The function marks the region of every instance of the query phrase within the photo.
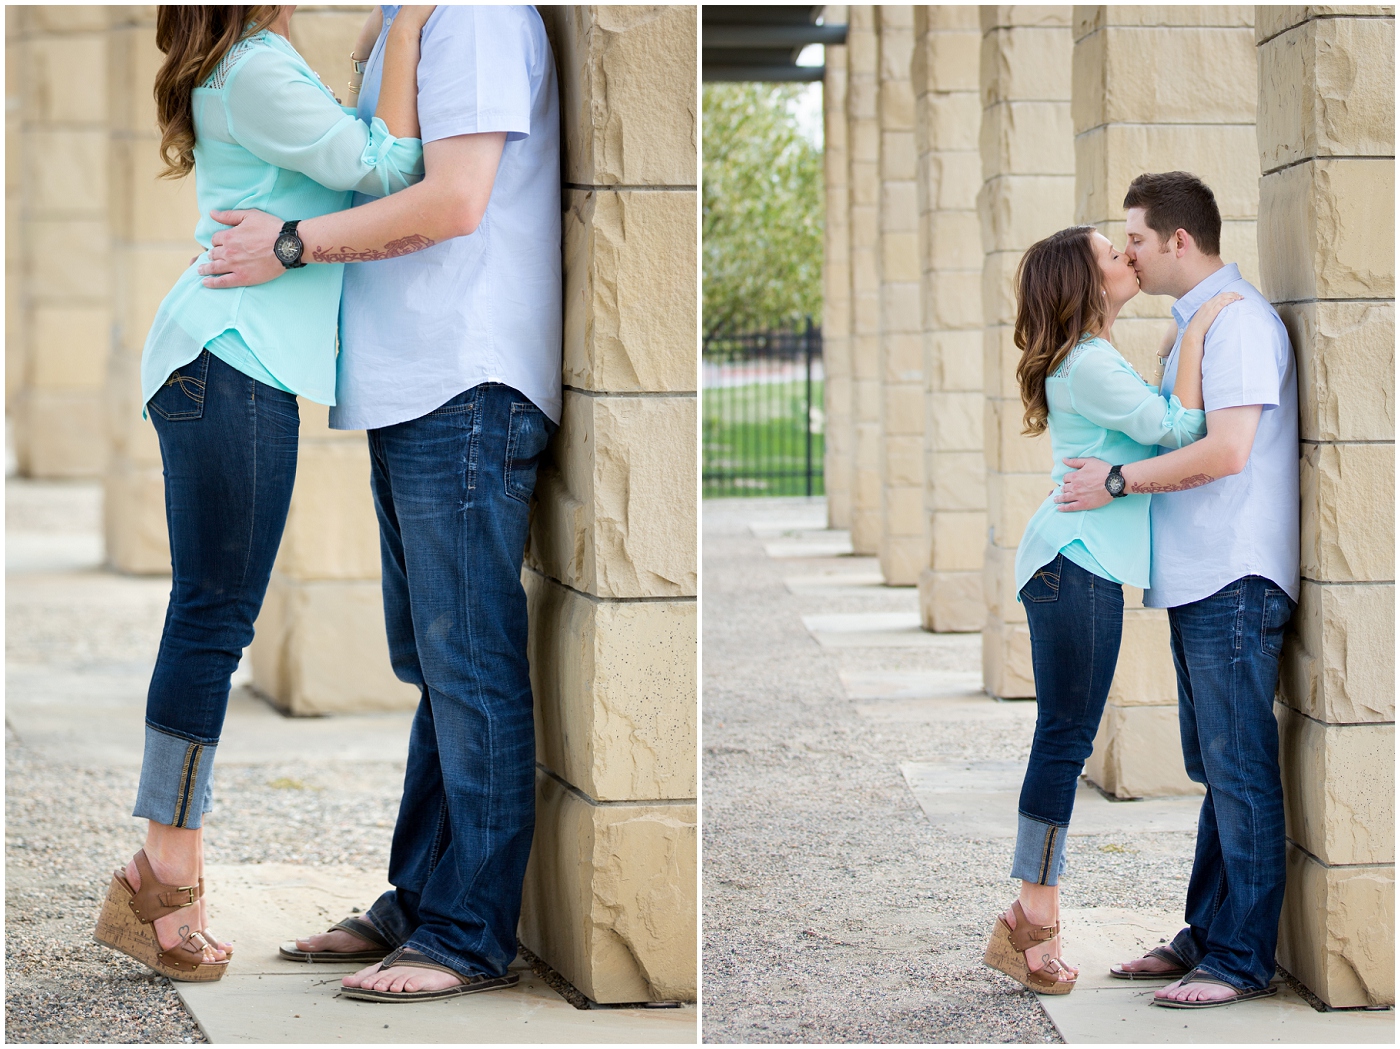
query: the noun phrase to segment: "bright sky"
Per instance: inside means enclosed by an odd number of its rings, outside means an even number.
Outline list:
[[[823,113],[823,91],[821,82],[805,84],[801,93],[790,105],[790,110],[796,122],[798,131],[819,149],[823,147],[824,136]]]

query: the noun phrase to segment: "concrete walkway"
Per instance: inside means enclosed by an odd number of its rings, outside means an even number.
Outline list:
[[[364,909],[386,888],[384,873],[407,749],[409,714],[366,715],[313,719],[285,719],[250,690],[245,667],[237,678],[218,758],[214,812],[206,824],[206,867],[212,929],[237,947],[228,976],[214,984],[171,983],[89,939],[111,871],[140,846],[145,824],[129,816],[139,772],[145,695],[163,618],[170,580],[122,577],[101,570],[100,491],[96,485],[34,483],[10,479],[7,485],[7,1030],[8,1041],[332,1043],[336,1042],[597,1043],[695,1042],[696,1009],[575,1009],[518,959],[521,983],[514,989],[412,1007],[378,1005],[334,997],[340,976],[354,967],[309,966],[278,960],[277,944]]]
[[[1034,702],[999,703],[981,692],[979,636],[921,632],[915,592],[883,587],[877,559],[851,556],[848,535],[826,529],[822,500],[708,501],[705,506],[705,1041],[1057,1041],[1091,1043],[1394,1042],[1393,1012],[1317,1012],[1282,982],[1276,998],[1194,1013],[1150,1006],[1153,984],[1109,979],[1108,966],[1144,952],[1177,931],[1192,851],[1199,798],[1116,803],[1084,783],[1077,798],[1062,896],[1066,956],[1083,970],[1079,986],[1068,996],[1035,996],[980,963],[992,917],[1014,897],[1009,868],[1018,795],[1034,722]]]

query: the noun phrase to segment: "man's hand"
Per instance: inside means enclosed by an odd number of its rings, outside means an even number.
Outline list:
[[[1105,506],[1112,498],[1104,485],[1112,465],[1096,458],[1079,459],[1075,458],[1063,459],[1064,464],[1073,468],[1065,477],[1059,494],[1054,497],[1060,511],[1071,512],[1090,510]]]
[[[204,286],[210,288],[232,288],[266,283],[282,275],[286,270],[273,253],[273,246],[283,226],[283,220],[259,210],[243,210],[225,211],[213,210],[210,214],[213,219],[230,227],[214,234],[208,263],[199,266],[199,274],[205,275]]]

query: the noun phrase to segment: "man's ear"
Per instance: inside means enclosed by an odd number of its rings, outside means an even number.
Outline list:
[[[1193,239],[1187,230],[1179,228],[1173,232],[1172,243],[1173,254],[1177,258],[1182,258],[1193,244]]]

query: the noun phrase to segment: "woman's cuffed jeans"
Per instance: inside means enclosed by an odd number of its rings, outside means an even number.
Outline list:
[[[555,426],[526,397],[508,386],[488,382],[460,394],[424,417],[369,431],[373,494],[380,525],[383,595],[391,661],[397,677],[420,688],[421,698],[411,731],[404,789],[392,842],[388,879],[395,888],[379,897],[366,916],[390,944],[409,947],[465,975],[503,975],[516,954],[523,881],[534,828],[535,768],[533,705],[527,650],[528,618],[521,573],[537,466]]]
[[[1020,797],[1017,840],[1011,876],[1026,882],[1056,886],[1065,865],[1065,845],[1079,776],[1091,752],[1117,662],[1122,633],[1123,599],[1122,586],[1085,570],[1060,554],[1036,572],[1020,591],[1030,628],[1037,709],[1037,720],[1029,762]]]
[[[212,800],[211,773],[226,711],[231,677],[251,639],[286,520],[296,469],[299,415],[295,396],[247,377],[205,350],[192,362],[175,370],[146,406],[161,447],[173,581],[157,661],[148,691],[145,748],[134,815],[175,827],[199,828]]]

